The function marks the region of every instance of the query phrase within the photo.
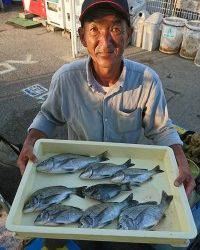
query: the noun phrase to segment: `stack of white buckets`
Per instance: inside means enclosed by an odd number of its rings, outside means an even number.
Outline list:
[[[164,53],[171,54],[179,53],[180,56],[194,61],[196,65],[200,66],[200,21],[188,21],[185,19],[177,17],[169,17],[163,18],[162,13],[155,13],[150,16],[144,11],[139,13],[135,20],[133,24],[134,32],[132,41],[134,46],[143,48],[149,51],[155,50],[159,48],[160,51]]]

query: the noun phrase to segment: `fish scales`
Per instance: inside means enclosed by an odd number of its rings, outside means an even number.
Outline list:
[[[57,204],[64,200],[69,198],[71,194],[75,194],[81,197],[84,197],[83,191],[85,188],[85,186],[81,187],[69,188],[65,186],[52,186],[43,188],[38,190],[31,195],[26,201],[23,210],[24,213],[27,213],[36,211],[40,211],[46,208],[50,205],[53,204]]]
[[[132,174],[129,170],[129,172],[120,171],[115,174],[111,179],[111,182],[116,183],[130,183],[132,185],[136,185],[136,186],[141,184],[149,180],[153,177],[153,175],[164,172],[164,171],[160,169],[160,166],[157,166],[151,170],[147,171],[146,170],[140,174]]]
[[[96,205],[89,208],[84,212],[83,216],[80,221],[83,227],[95,228],[96,227],[100,228],[111,223],[112,221],[118,217],[122,209],[132,202],[133,194],[130,194],[126,199],[121,202],[106,202],[102,204]]]
[[[129,160],[122,164],[116,165],[118,164],[108,163],[93,163],[88,166],[85,170],[85,171],[80,174],[80,178],[85,179],[101,179],[108,178],[112,176],[117,172],[120,170],[128,168],[134,165],[131,161],[131,159],[129,159]]]
[[[78,222],[81,217],[83,213],[83,211],[79,208],[76,207],[63,205],[57,204],[58,205],[53,205],[46,209],[41,212],[37,217],[34,222],[34,224],[39,225],[45,225],[54,226],[62,224],[69,224]]]
[[[155,205],[151,204],[138,205],[134,206],[136,207],[128,208],[122,212],[119,218],[118,227],[119,229],[138,230],[142,230],[149,229],[157,225],[164,216],[164,214],[166,210],[169,206],[174,196],[168,195],[163,190],[160,204]]]
[[[40,163],[36,166],[36,168],[38,172],[51,173],[73,173],[88,166],[88,164],[97,162],[105,161],[108,159],[107,156],[107,151],[103,153],[94,157],[87,156],[75,154],[63,154],[51,157]]]
[[[84,190],[84,194],[88,197],[93,199],[98,200],[103,202],[108,200],[116,196],[122,191],[130,191],[131,189],[130,185],[128,184],[119,184],[121,185],[115,184],[98,184],[89,187]]]

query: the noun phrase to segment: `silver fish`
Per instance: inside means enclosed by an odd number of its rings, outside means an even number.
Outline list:
[[[129,204],[133,202],[132,197],[133,199],[133,194],[130,194],[126,199],[121,202],[107,202],[100,204],[92,206],[85,210],[81,219],[80,220],[82,227],[93,228],[97,228],[95,227],[101,228],[109,224],[118,217],[124,207],[128,206]]]
[[[144,173],[136,175],[132,175],[126,174],[121,172],[117,174],[111,178],[111,182],[118,183],[130,183],[132,185],[138,186],[147,181],[151,179],[153,175],[164,172],[165,171],[161,170],[159,165],[152,169],[153,170],[145,171]]]
[[[96,184],[98,185],[91,186],[87,188],[83,191],[84,195],[90,198],[104,202],[116,196],[122,191],[130,191],[131,189],[130,185],[128,184],[119,184],[121,185],[115,184]]]
[[[34,222],[35,225],[39,225],[41,226],[45,225],[49,226],[64,225],[78,222],[82,215],[83,215],[83,211],[79,208],[76,207],[63,205],[59,204],[54,204],[56,205],[52,205],[41,212],[37,217]]]
[[[148,201],[150,202],[146,202],[142,203],[136,202],[132,204],[131,204],[123,209],[119,217],[118,225],[117,228],[120,229],[130,229],[128,228],[132,226],[130,226],[132,222],[138,215],[141,212],[149,206],[151,205],[155,205],[159,204],[155,201]]]
[[[107,152],[105,152],[95,157],[86,156],[82,155],[68,154],[63,154],[51,157],[40,163],[36,166],[37,171],[47,173],[72,173],[81,169],[85,168],[88,164],[93,163],[104,161],[108,159],[107,156]]]
[[[136,230],[150,229],[151,228],[158,224],[160,220],[164,217],[164,214],[166,210],[169,206],[173,198],[173,196],[168,195],[163,190],[160,204],[152,204],[147,202],[146,204],[139,204],[135,206],[129,207],[126,209],[120,214],[118,226],[119,229]]]
[[[116,183],[127,183],[131,181],[129,180],[133,180],[131,179],[137,176],[148,172],[148,169],[133,168],[129,168],[127,169],[121,170],[117,172],[112,176],[111,181],[111,182]]]
[[[57,204],[64,200],[69,198],[71,194],[75,194],[81,197],[85,197],[84,196],[82,192],[85,188],[85,187],[86,186],[82,187],[69,188],[65,186],[49,186],[51,187],[46,187],[38,190],[31,195],[27,200],[25,203],[23,210],[24,213],[27,213],[36,211],[40,211],[46,208],[52,204]]]
[[[101,179],[108,178],[112,176],[117,172],[120,170],[128,168],[134,165],[135,164],[131,163],[131,159],[130,159],[124,163],[119,165],[111,163],[101,163],[91,164],[86,168],[84,172],[80,174],[80,178],[85,179]]]

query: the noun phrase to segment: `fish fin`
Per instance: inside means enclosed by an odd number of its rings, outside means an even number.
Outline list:
[[[143,171],[150,171],[148,169],[144,168],[135,168]]]
[[[123,165],[127,167],[128,168],[135,165],[134,163],[131,163],[131,159],[130,159],[123,164]]]
[[[84,171],[80,173],[79,177],[82,179],[90,179],[90,178],[93,174],[93,169],[91,167],[87,167]],[[87,178],[83,177],[84,173],[87,173],[89,170],[89,174],[90,174]]]
[[[150,171],[154,173],[163,173],[164,171],[160,169],[160,166],[158,164],[156,167],[151,170]]]
[[[125,198],[122,202],[126,202],[131,203],[133,199],[133,193],[130,194],[130,195]]]
[[[101,228],[106,226],[112,223],[112,221],[108,221],[110,222],[106,222],[99,226],[98,228]]]
[[[73,168],[69,168],[65,169],[63,166],[63,168],[65,171],[65,173],[74,173],[74,169]]]
[[[130,183],[124,183],[126,184],[121,184],[121,190],[124,191],[131,191],[132,189],[132,185],[131,187]]]
[[[139,205],[157,205],[159,204],[155,201],[149,201],[147,202],[139,203]]]
[[[85,190],[87,187],[88,186],[84,186],[80,187],[77,187],[76,190],[75,194],[80,197],[83,198],[85,198]]]
[[[97,156],[100,160],[101,161],[105,161],[110,159],[108,158],[107,157],[108,151],[106,151],[101,154]]]
[[[110,178],[112,176],[108,175],[101,175],[105,178]]]
[[[144,229],[148,230],[152,229],[155,225],[151,225],[144,228]]]
[[[130,203],[131,206],[134,206],[139,205],[139,202],[136,200],[132,200]]]
[[[151,181],[153,178],[152,176],[150,177],[146,180],[145,179],[144,183],[147,182]]]
[[[50,207],[48,206],[53,205],[61,202],[62,201],[57,202],[59,201],[53,200],[59,197],[60,195],[49,195],[51,196],[49,196],[45,198],[44,199],[45,203],[44,201],[45,204],[51,203],[47,206]],[[67,199],[71,196],[68,194],[67,193],[64,199],[63,197],[63,200]],[[61,197],[62,195],[61,193]]]

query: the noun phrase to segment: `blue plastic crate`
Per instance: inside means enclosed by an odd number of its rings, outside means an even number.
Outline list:
[[[35,239],[24,248],[24,250],[42,250],[47,248],[44,248],[44,240],[40,238],[36,238],[38,239]],[[81,250],[81,248],[72,240],[66,240],[65,250]],[[1,249],[0,247],[0,250],[4,250],[5,249]]]

